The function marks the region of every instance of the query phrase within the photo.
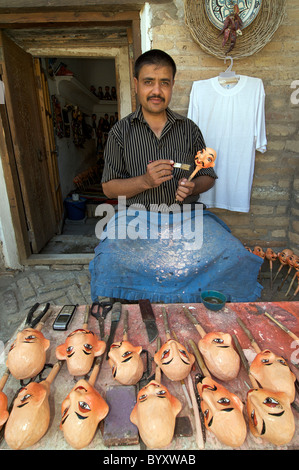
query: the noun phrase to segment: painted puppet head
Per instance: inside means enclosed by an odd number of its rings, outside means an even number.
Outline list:
[[[143,362],[140,356],[142,350],[142,346],[134,347],[130,342],[126,341],[113,343],[108,354],[109,358],[109,364],[112,369],[113,378],[119,382],[124,385],[129,385],[136,384],[140,380],[142,376],[144,371]]]
[[[215,160],[217,155],[214,149],[209,148],[208,148],[198,151],[195,157],[195,162],[196,166],[200,166],[201,168],[205,168],[214,167],[215,165]]]
[[[201,407],[204,417],[205,427],[209,430],[224,444],[231,447],[240,447],[243,443],[246,437],[247,432],[246,423],[243,414],[243,405],[241,400],[235,395],[209,377],[204,377],[197,385],[198,392],[201,398]]]
[[[240,358],[233,346],[232,342],[232,338],[229,333],[215,332],[207,333],[202,339],[199,340],[198,347],[204,358],[208,368],[213,375],[219,379],[224,381],[231,380],[237,377],[240,366]]]
[[[253,254],[254,254],[262,258],[266,257],[265,256],[265,253],[262,248],[263,247],[257,246],[255,246],[253,250]]]
[[[281,264],[286,265],[288,264],[288,259],[293,253],[293,251],[289,249],[284,249],[282,252],[278,253],[278,257]]]
[[[139,391],[136,404],[133,409],[130,418],[131,422],[137,426],[141,437],[143,441],[148,448],[163,448],[170,444],[172,440],[174,432],[176,416],[180,411],[182,407],[180,401],[172,395],[170,393],[167,388],[154,380],[153,380]]]
[[[295,425],[293,413],[291,409],[289,397],[283,392],[276,392],[265,389],[250,389],[247,394],[247,410],[249,421],[249,426],[250,430],[254,436],[259,437],[275,445],[283,445],[290,442],[295,432]]]
[[[48,383],[44,381],[40,383],[32,382],[22,388],[14,402],[13,407],[5,427],[5,439],[10,448],[15,449],[24,449],[33,445],[41,439],[48,429],[50,420],[50,411],[48,398],[50,387]]]
[[[46,352],[50,345],[50,341],[46,339],[40,331],[31,328],[27,328],[18,333],[16,338],[9,351],[6,364],[11,373],[16,379],[21,380],[31,378],[37,375],[44,367],[46,359]]]
[[[7,420],[9,416],[9,414],[7,410],[8,400],[6,395],[4,392],[0,391],[0,429]]]
[[[65,439],[73,448],[80,449],[86,447],[92,440],[96,431],[99,422],[105,418],[109,410],[109,406],[96,389],[85,380],[79,380],[70,393],[62,403],[62,417],[60,427],[64,434]]]
[[[290,370],[286,361],[283,357],[275,355],[274,353],[269,350],[265,350],[257,354],[250,366],[250,374],[257,380],[261,387],[279,392],[280,391],[285,392],[288,396],[291,402],[293,402],[295,397],[295,385],[296,375]]]
[[[295,267],[293,268],[298,269],[299,263],[299,257],[293,253],[293,254],[289,256],[287,261],[289,266],[291,267]]]
[[[154,356],[154,361],[161,369],[170,380],[178,381],[183,379],[187,377],[190,372],[195,359],[194,355],[188,352],[186,348],[181,344],[174,340],[171,339],[164,343],[158,352]]]
[[[69,373],[75,376],[82,376],[88,373],[92,366],[95,357],[97,357],[104,353],[106,346],[105,342],[98,339],[96,335],[91,331],[86,329],[78,329],[67,335],[66,342],[56,347],[56,357],[60,360],[66,360]]]
[[[271,248],[267,248],[266,252],[265,253],[265,257],[270,261],[274,261],[276,260],[278,256]]]

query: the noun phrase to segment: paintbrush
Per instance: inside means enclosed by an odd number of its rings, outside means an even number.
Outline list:
[[[183,170],[187,170],[187,171],[191,169],[191,165],[190,164],[178,163],[174,163],[172,166],[175,168],[179,168]]]

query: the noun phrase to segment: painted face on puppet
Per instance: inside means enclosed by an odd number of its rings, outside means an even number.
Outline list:
[[[273,390],[277,392],[282,391],[287,394],[291,402],[293,402],[295,397],[295,384],[296,377],[293,372],[291,372],[287,363],[283,357],[277,356],[269,350],[265,350],[257,354],[250,367],[250,372],[262,387],[268,389]]]
[[[278,257],[281,264],[286,265],[288,264],[288,259],[293,253],[293,251],[289,249],[286,249],[279,253],[278,252]]]
[[[174,433],[176,416],[180,411],[182,407],[178,399],[171,395],[167,388],[153,380],[139,391],[136,404],[131,414],[130,419],[138,428],[142,439],[148,448],[163,448],[170,444]]]
[[[34,377],[44,368],[46,357],[46,352],[50,345],[50,341],[46,339],[40,331],[31,328],[27,328],[18,333],[16,339],[12,345],[8,354],[6,364],[11,373],[16,379],[21,380]]]
[[[67,397],[62,404],[62,417],[60,427],[64,434],[65,439],[73,448],[80,449],[85,447],[90,443],[93,438],[100,421],[105,418],[108,413],[109,409],[108,405],[98,392],[86,381],[81,378]]]
[[[140,356],[142,350],[142,346],[134,347],[130,342],[126,341],[118,342],[112,344],[110,350],[108,354],[109,358],[109,364],[112,369],[113,378],[119,382],[124,385],[128,385],[135,384],[140,380],[143,374],[144,369],[142,360]]]
[[[195,157],[195,162],[196,166],[199,166],[203,168],[215,167],[216,151],[210,148],[206,148],[199,151],[197,153]]]
[[[240,399],[235,395],[209,377],[205,377],[197,385],[198,392],[201,398],[201,408],[204,415],[204,420],[206,428],[212,432],[222,443],[231,447],[240,447],[243,443],[246,437],[247,432],[246,423],[243,414],[243,405]]]
[[[207,367],[214,376],[221,380],[227,381],[236,378],[238,374],[240,366],[240,358],[232,344],[232,339],[231,334],[219,332],[212,332],[207,334],[199,341],[198,346],[200,351],[204,357]]]
[[[267,248],[266,252],[265,253],[265,257],[270,261],[274,261],[276,260],[278,256],[271,248]]]
[[[187,377],[190,372],[195,359],[194,355],[189,353],[183,345],[174,340],[169,340],[163,344],[159,351],[155,354],[154,359],[155,362],[161,369],[169,379],[174,381],[181,380]]]
[[[251,431],[254,436],[259,437],[275,445],[283,445],[290,442],[295,432],[295,426],[294,417],[290,405],[290,401],[287,395],[282,392],[276,392],[265,389],[248,390],[247,399],[247,411],[249,419],[249,426]]]
[[[67,338],[65,342],[56,348],[56,357],[60,360],[66,360],[69,373],[75,376],[82,376],[88,373],[92,366],[95,357],[102,355],[105,351],[106,345],[104,341],[100,341],[92,331],[84,329],[79,329],[72,332]]]
[[[13,449],[24,449],[33,445],[40,440],[47,430],[50,422],[50,410],[48,400],[49,388],[45,382],[37,383],[32,381],[27,387],[22,388],[14,402],[13,408],[5,427],[5,439],[8,445]]]

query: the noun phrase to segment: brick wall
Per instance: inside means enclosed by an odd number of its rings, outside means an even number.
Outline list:
[[[298,80],[297,88],[299,91],[299,42],[298,38],[299,18],[299,6],[297,0],[287,0],[286,17],[270,42],[262,50],[251,57],[234,61],[234,70],[241,74],[261,78],[264,84],[266,96],[266,120],[268,144],[266,154],[256,153],[255,171],[252,192],[250,213],[240,213],[217,209],[212,210],[229,225],[234,235],[249,246],[260,244],[263,248],[272,247],[276,251],[286,247],[292,248],[299,256],[299,103],[291,103],[291,95],[299,100],[299,92],[291,88],[292,81]],[[178,69],[171,107],[182,114],[187,115],[190,93],[193,81],[210,78],[225,70],[224,62],[204,52],[193,39],[184,21],[184,0],[174,0],[170,3],[151,4],[153,16],[152,27],[152,47],[163,49],[172,55],[176,62]]]

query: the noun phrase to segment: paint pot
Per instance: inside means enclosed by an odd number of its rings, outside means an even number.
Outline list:
[[[227,300],[225,295],[220,292],[216,291],[208,290],[210,291],[203,291],[201,294],[201,299],[206,308],[213,311],[217,311],[222,309],[224,307]]]

